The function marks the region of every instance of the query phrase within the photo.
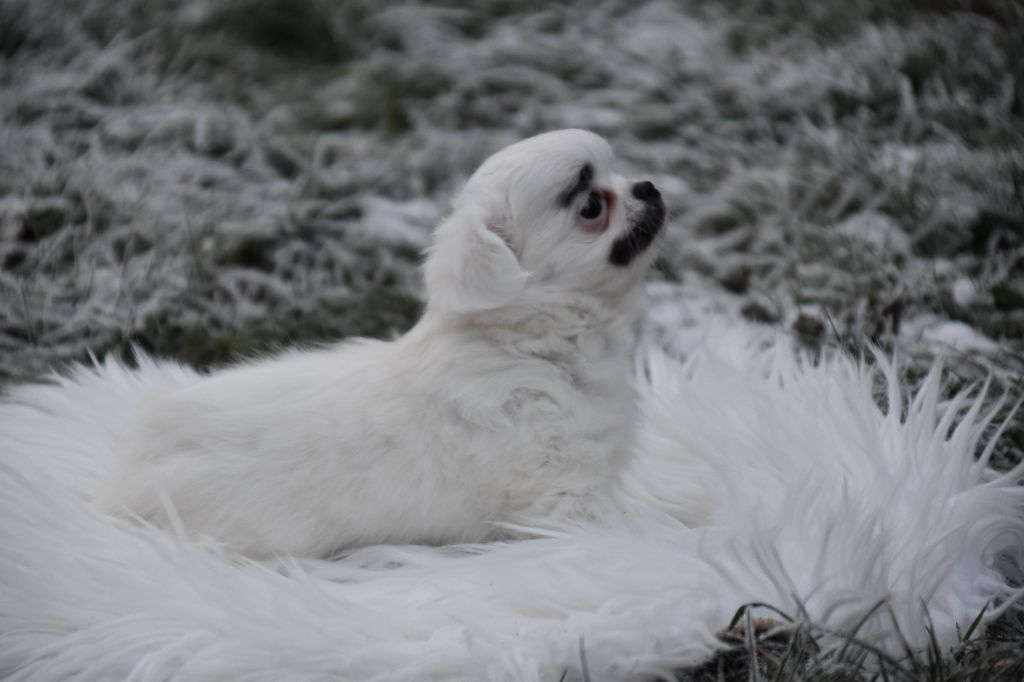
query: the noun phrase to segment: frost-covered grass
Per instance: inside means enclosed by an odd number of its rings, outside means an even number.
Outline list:
[[[668,193],[675,215],[654,295],[652,330],[683,352],[711,316],[742,316],[793,331],[812,344],[835,343],[857,348],[866,338],[924,360],[942,351],[970,377],[983,368],[1009,377],[1024,368],[1024,133],[1022,12],[1015,3],[741,1],[566,4],[493,1],[458,9],[427,3],[231,0],[212,2],[5,0],[1,11],[0,212],[3,304],[0,308],[0,372],[11,377],[32,376],[54,363],[136,344],[198,364],[214,363],[273,344],[402,330],[420,310],[417,256],[452,191],[484,155],[510,141],[547,128],[584,125],[610,137],[632,171],[650,176]]]
[[[684,354],[715,319],[743,317],[793,333],[814,349],[836,345],[859,353],[867,340],[905,356],[919,369],[941,354],[960,381],[992,374],[1018,392],[1024,367],[1024,10],[1015,0],[854,0],[756,0],[544,3],[527,0],[487,0],[460,8],[440,3],[308,0],[0,0],[0,379],[28,378],[60,363],[138,347],[205,367],[281,345],[359,335],[388,336],[409,327],[423,305],[418,256],[452,192],[483,157],[507,143],[547,128],[588,127],[610,138],[629,173],[652,178],[669,198],[673,219],[651,291],[650,337]],[[1004,458],[1024,444],[1019,421],[1005,437]]]
[[[779,613],[779,620],[759,620],[746,617],[755,605],[749,605],[737,611],[732,628],[722,634],[722,641],[732,646],[702,666],[678,672],[679,682],[710,682],[751,680],[835,682],[886,681],[903,682],[1013,682],[1024,678],[1024,618],[1019,611],[1009,613],[983,631],[979,627],[984,611],[962,632],[960,643],[950,651],[943,651],[935,641],[924,651],[915,651],[908,645],[900,656],[885,652],[859,638],[856,632],[836,633],[807,619]],[[836,637],[840,643],[824,647],[820,641]],[[874,610],[884,612],[885,602],[880,602]]]

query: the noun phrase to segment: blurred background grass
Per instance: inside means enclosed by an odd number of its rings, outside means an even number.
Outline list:
[[[193,2],[163,0],[3,1],[0,5],[0,140],[1,375],[24,379],[62,362],[131,346],[205,367],[285,343],[393,333],[409,326],[422,307],[417,254],[459,182],[491,151],[520,137],[555,127],[584,126],[608,136],[624,158],[625,171],[651,177],[665,189],[675,217],[659,271],[652,325],[661,340],[683,352],[709,316],[736,316],[790,330],[812,345],[836,343],[855,348],[867,338],[922,360],[943,352],[961,366],[1019,374],[1024,333],[1024,150],[1022,9],[1015,2],[819,2],[777,1],[540,3],[502,0],[457,7],[436,3],[228,0]]]

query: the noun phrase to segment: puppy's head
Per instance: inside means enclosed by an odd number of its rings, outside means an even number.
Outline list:
[[[563,130],[543,134],[511,145],[487,159],[473,175],[453,203],[453,213],[437,228],[425,268],[430,308],[467,313],[529,302],[540,295],[581,293],[616,299],[638,285],[653,258],[651,246],[663,226],[666,209],[657,189],[650,182],[629,180],[613,173],[613,155],[607,143],[597,135],[583,130]]]

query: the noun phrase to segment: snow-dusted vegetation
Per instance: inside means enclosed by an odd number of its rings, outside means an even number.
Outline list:
[[[791,330],[811,343],[856,346],[867,338],[917,357],[946,352],[956,364],[1011,374],[1021,371],[1024,328],[1024,52],[1021,11],[1015,3],[753,1],[548,4],[498,1],[457,8],[431,3],[117,0],[6,0],[0,7],[0,231],[0,370],[9,377],[34,376],[53,364],[136,345],[201,366],[282,343],[390,333],[410,325],[420,307],[419,253],[452,192],[484,155],[511,141],[547,128],[586,126],[608,137],[634,173],[646,173],[669,196],[674,215],[653,297],[652,327],[665,342],[683,352],[712,316],[741,317]]]
[[[609,138],[630,174],[651,178],[665,193],[673,215],[650,291],[653,303],[645,334],[682,355],[719,319],[743,319],[791,333],[809,348],[838,347],[859,353],[869,341],[923,369],[938,355],[965,382],[991,374],[1018,393],[1024,365],[1024,8],[1015,0],[755,0],[543,3],[530,0],[487,0],[475,3],[297,0],[0,0],[0,382],[37,376],[53,366],[138,348],[205,368],[283,345],[401,332],[417,319],[422,302],[419,256],[453,192],[483,158],[507,143],[546,129],[584,126]],[[1006,435],[1007,451],[1024,441],[1019,422]]]

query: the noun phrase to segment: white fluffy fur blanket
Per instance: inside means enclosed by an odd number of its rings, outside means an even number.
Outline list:
[[[716,637],[743,603],[763,602],[838,630],[851,629],[869,612],[858,637],[878,646],[901,652],[896,626],[913,647],[925,647],[929,621],[941,646],[951,645],[987,603],[1008,605],[1013,594],[996,561],[1019,570],[1024,529],[1022,467],[1000,476],[988,468],[982,433],[990,421],[979,391],[941,400],[941,370],[935,369],[914,396],[905,395],[895,366],[880,358],[876,371],[843,356],[810,364],[782,343],[766,348],[737,332],[707,343],[683,365],[652,352],[642,388],[645,416],[642,459],[631,475],[657,484],[637,491],[638,510],[519,542],[460,548],[373,547],[334,561],[252,563],[157,531],[108,521],[90,509],[89,498],[109,460],[112,441],[143,395],[194,378],[188,369],[149,361],[132,371],[113,363],[78,370],[49,384],[17,387],[0,403],[0,678],[19,680],[308,680],[443,679],[548,680],[641,678],[702,660],[722,644]],[[702,505],[708,522],[688,529],[664,513],[679,505]],[[873,396],[880,386],[886,391],[881,410]]]

